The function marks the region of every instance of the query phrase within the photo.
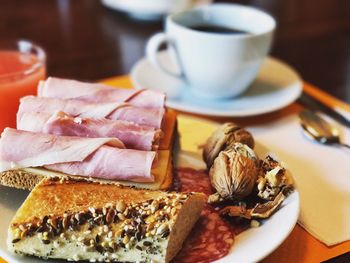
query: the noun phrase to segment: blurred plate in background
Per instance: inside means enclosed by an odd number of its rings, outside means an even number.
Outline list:
[[[128,14],[130,17],[141,20],[160,20],[165,16],[169,14],[181,11],[202,5],[210,4],[213,0],[146,0],[148,1],[142,0],[101,0],[103,5],[114,10],[120,11]]]

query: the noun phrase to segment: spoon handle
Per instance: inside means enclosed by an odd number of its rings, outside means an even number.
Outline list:
[[[338,145],[339,145],[346,148],[350,149],[350,145],[343,143],[338,143]]]

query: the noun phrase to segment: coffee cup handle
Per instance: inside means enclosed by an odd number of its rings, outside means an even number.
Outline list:
[[[146,48],[146,55],[151,64],[159,70],[162,71],[167,74],[177,78],[182,78],[183,76],[182,69],[180,73],[173,72],[167,68],[159,61],[158,54],[159,49],[162,44],[167,44],[172,46],[176,53],[176,49],[172,40],[164,33],[157,33],[151,37],[147,43]],[[176,55],[176,61],[178,65],[179,65],[177,57],[177,53]]]

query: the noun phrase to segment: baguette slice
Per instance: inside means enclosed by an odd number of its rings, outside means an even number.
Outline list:
[[[58,178],[52,178],[41,181],[32,191],[17,212],[10,225],[8,232],[8,250],[21,254],[30,255],[47,258],[74,260],[132,262],[138,261],[147,262],[169,262],[177,253],[180,249],[184,240],[199,217],[205,201],[204,195],[199,193],[182,193],[140,190],[120,186]]]

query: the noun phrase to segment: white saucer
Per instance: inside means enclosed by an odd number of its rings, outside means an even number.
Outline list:
[[[153,67],[145,57],[134,65],[131,71],[131,79],[135,88],[141,89],[145,88],[162,91],[167,93],[167,97],[166,106],[183,111],[202,115],[232,117],[240,117],[257,115],[274,111],[282,108],[294,102],[300,95],[302,91],[302,81],[298,74],[288,65],[274,58],[268,57],[264,63],[256,79],[246,92],[239,97],[230,99],[210,101],[195,97],[191,92],[190,87],[183,81],[165,74]],[[161,51],[158,55],[163,64],[169,68],[176,69],[167,51]]]

